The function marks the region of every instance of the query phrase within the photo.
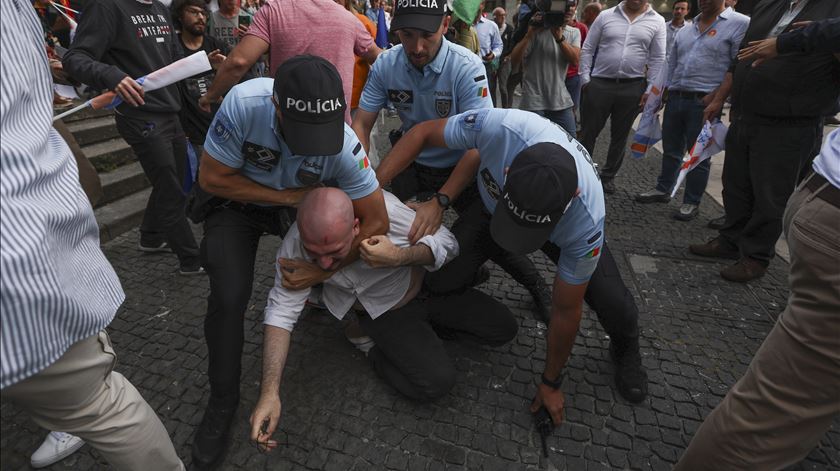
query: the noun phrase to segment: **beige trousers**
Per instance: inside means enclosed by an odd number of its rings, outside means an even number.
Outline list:
[[[776,470],[799,462],[815,447],[840,411],[840,224],[840,209],[815,196],[803,183],[789,200],[784,219],[784,225],[791,256],[788,305],[757,352],[745,374],[701,425],[675,469],[681,470]]]
[[[80,341],[70,347],[61,358],[41,372],[3,390],[3,398],[15,403],[29,413],[38,425],[49,430],[68,432],[81,437],[98,451],[117,470],[160,471],[184,469],[165,428],[155,413],[132,384],[122,374],[112,371],[117,358],[107,334],[104,330],[97,334]]]

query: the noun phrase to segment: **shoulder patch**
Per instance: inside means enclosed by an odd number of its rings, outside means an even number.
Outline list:
[[[217,113],[213,123],[212,124],[212,129],[210,136],[213,141],[219,144],[226,142],[230,137],[232,133],[230,124],[224,114]]]
[[[480,75],[476,77],[473,78],[474,82],[480,82],[487,79],[485,75]]]
[[[361,143],[357,143],[357,144],[352,151],[353,155],[357,155],[358,153],[361,149],[362,148],[362,144]]]
[[[483,121],[486,115],[486,112],[476,111],[471,111],[461,115],[460,122],[461,126],[467,129],[476,131],[480,131],[482,127]]]
[[[592,244],[598,240],[601,236],[601,231],[598,231],[597,233],[593,235],[590,239],[587,240],[587,244]]]

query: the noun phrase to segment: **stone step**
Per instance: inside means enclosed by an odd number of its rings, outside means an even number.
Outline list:
[[[118,138],[119,136],[113,115],[93,117],[89,119],[72,121],[67,123],[68,128],[73,135],[80,146],[85,146],[104,141]]]
[[[146,177],[139,162],[133,162],[126,165],[121,166],[110,172],[100,173],[100,178],[103,190],[103,196],[96,207],[100,207],[136,192],[140,191],[149,187],[150,183]]]
[[[152,189],[150,187],[141,191],[133,193],[127,196],[95,209],[94,213],[99,227],[100,237],[100,243],[105,243],[130,230],[139,225],[142,220],[146,204]]]
[[[120,137],[81,147],[84,153],[99,173],[111,171],[136,159],[131,149],[131,147]]]
[[[85,108],[62,119],[68,125],[72,122],[105,116],[112,116],[115,111],[106,109],[94,110],[90,108]],[[83,100],[74,100],[73,108],[83,103]],[[57,115],[69,109],[63,109],[55,111],[53,115]]]

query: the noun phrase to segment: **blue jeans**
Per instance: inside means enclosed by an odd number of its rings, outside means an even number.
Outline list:
[[[567,89],[569,93],[574,104],[574,107],[580,109],[581,82],[580,75],[574,75],[574,76],[566,78],[565,83]]]
[[[570,134],[576,138],[576,123],[573,108],[571,107],[561,110],[529,110],[552,121],[560,126]]]
[[[663,154],[661,172],[657,180],[656,190],[670,194],[676,181],[683,158],[693,145],[703,126],[703,111],[705,107],[700,98],[670,95],[665,108],[662,128]],[[699,205],[708,181],[711,159],[706,159],[686,175],[683,203]]]

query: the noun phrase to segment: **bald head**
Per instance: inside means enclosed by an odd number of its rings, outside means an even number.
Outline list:
[[[352,202],[345,192],[336,188],[318,188],[311,191],[304,199],[298,209],[298,225],[304,242],[310,241],[320,243],[333,242],[346,236],[353,229],[354,215]]]
[[[588,4],[583,8],[581,16],[581,21],[587,25],[587,26],[591,26],[595,19],[600,13],[602,9],[602,5],[598,2],[593,2]]]

